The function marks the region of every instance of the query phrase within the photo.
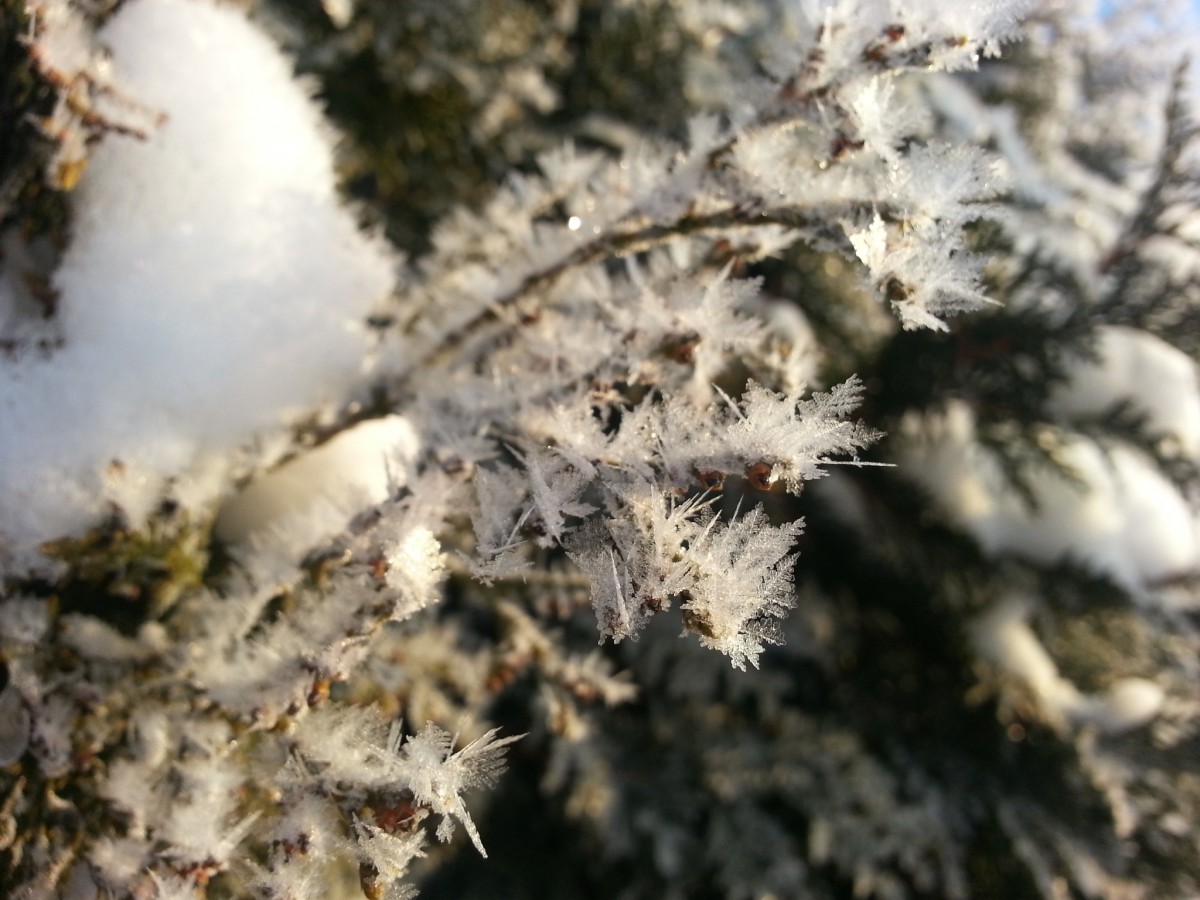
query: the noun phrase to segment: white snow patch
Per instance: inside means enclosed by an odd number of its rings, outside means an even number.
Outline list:
[[[1027,621],[1028,611],[1026,604],[1015,598],[1005,598],[975,620],[971,629],[971,639],[977,653],[1000,670],[1024,683],[1036,699],[1047,722],[1060,727],[1069,723],[1079,726],[1089,726],[1107,733],[1119,733],[1143,726],[1158,714],[1165,696],[1163,689],[1152,681],[1134,677],[1118,679],[1104,693],[1084,693],[1072,682],[1061,675],[1055,663]]]
[[[123,8],[99,36],[113,51],[113,83],[140,103],[166,114],[166,122],[145,141],[111,134],[95,151],[73,199],[74,237],[54,282],[61,296],[62,349],[45,358],[32,354],[0,362],[0,559],[15,570],[37,567],[40,541],[82,531],[102,517],[116,480],[125,511],[136,523],[148,513],[168,479],[205,470],[204,486],[192,492],[210,503],[225,481],[211,476],[236,447],[278,427],[286,417],[344,395],[361,377],[369,339],[361,322],[394,285],[394,261],[382,245],[363,236],[336,194],[330,132],[282,53],[238,11],[208,0],[135,0]]]
[[[419,445],[416,432],[405,418],[394,415],[366,421],[344,431],[325,443],[289,461],[255,481],[223,505],[215,523],[214,534],[230,544],[268,540],[282,544],[292,554],[305,552],[318,542],[345,528],[347,521],[355,512],[384,501],[391,491],[405,483]]]
[[[1200,387],[1194,362],[1185,354],[1148,332],[1120,326],[1106,326],[1098,329],[1098,361],[1081,363],[1073,371],[1067,384],[1052,397],[1050,408],[1055,414],[1068,417],[1100,414],[1124,400],[1145,417],[1150,434],[1175,441],[1180,454],[1192,459],[1200,459]]]
[[[952,403],[941,416],[909,417],[901,428],[906,439],[900,462],[901,470],[930,490],[941,507],[977,539],[986,553],[997,556],[1012,553],[1032,561],[1051,564],[1071,556],[1139,595],[1155,584],[1200,570],[1200,530],[1191,506],[1148,457],[1131,447],[1116,444],[1106,454],[1093,441],[1073,434],[1058,434],[1057,459],[1076,474],[1082,483],[1074,484],[1057,471],[1036,469],[1026,473],[1040,508],[1031,511],[1006,481],[995,455],[977,442],[974,418],[966,404]]]

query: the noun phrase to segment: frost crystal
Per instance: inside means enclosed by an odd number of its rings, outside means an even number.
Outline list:
[[[462,800],[462,793],[477,788],[491,786],[504,770],[503,749],[524,735],[517,735],[496,739],[497,729],[492,730],[456,751],[452,750],[455,740],[452,735],[431,724],[418,734],[404,739],[399,726],[393,726],[388,738],[387,755],[382,759],[385,777],[403,778],[417,801],[443,817],[436,833],[441,841],[449,840],[453,833],[452,816],[461,822],[481,856],[487,857],[478,832]]]

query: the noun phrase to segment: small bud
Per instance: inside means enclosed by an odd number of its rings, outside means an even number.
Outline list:
[[[748,468],[746,477],[751,486],[758,490],[765,491],[771,490],[775,482],[774,473],[774,466],[765,462],[759,462]]]
[[[699,335],[692,333],[670,337],[663,342],[661,352],[671,360],[681,365],[693,365],[695,361],[695,352],[700,342]]]

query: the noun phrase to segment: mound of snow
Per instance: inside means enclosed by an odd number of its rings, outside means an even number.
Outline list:
[[[223,472],[233,450],[277,429],[289,417],[345,395],[361,379],[369,343],[363,320],[393,287],[394,261],[381,244],[364,236],[336,193],[330,132],[282,52],[237,10],[207,0],[136,0],[123,8],[99,36],[112,50],[112,82],[137,102],[165,114],[164,123],[145,140],[113,134],[97,147],[73,198],[73,238],[53,283],[60,293],[62,348],[47,357],[33,353],[0,362],[0,555],[11,571],[38,568],[40,542],[87,529],[117,501],[135,523],[146,517],[169,482],[193,500],[208,503],[224,490]]]

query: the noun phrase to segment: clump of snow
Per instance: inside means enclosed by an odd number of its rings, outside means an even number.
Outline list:
[[[1000,601],[974,622],[970,635],[976,650],[983,658],[1006,674],[1021,681],[1032,694],[1047,722],[1060,727],[1067,724],[1093,727],[1105,733],[1120,733],[1148,724],[1158,713],[1164,700],[1164,690],[1154,682],[1134,677],[1119,679],[1103,693],[1086,694],[1064,677],[1028,622],[1028,608],[1020,600],[1010,597]]]
[[[1024,473],[1039,506],[1031,510],[1009,485],[994,454],[979,443],[972,411],[964,404],[951,404],[942,414],[906,419],[907,449],[901,467],[929,489],[946,512],[974,534],[986,552],[996,555],[1011,553],[1037,562],[1053,563],[1069,557],[1109,577],[1136,594],[1200,570],[1200,526],[1188,500],[1143,452],[1120,442],[1103,448],[1083,435],[1048,427],[1044,435],[1046,452],[1077,478],[1076,482],[1049,467]],[[1096,360],[1081,360],[1049,400],[1048,413],[1063,422],[1101,416],[1123,403],[1144,419],[1147,434],[1159,439],[1159,453],[1200,460],[1200,386],[1194,361],[1153,334],[1127,327],[1103,326],[1097,330]],[[1165,592],[1158,591],[1158,601],[1169,602]]]
[[[256,480],[223,505],[215,521],[214,534],[230,544],[274,539],[301,553],[343,528],[355,511],[383,502],[396,487],[404,484],[418,448],[418,438],[411,424],[400,416],[392,415],[362,422]]]
[[[15,569],[37,567],[39,542],[88,528],[107,511],[107,497],[118,495],[134,522],[147,515],[167,481],[218,469],[231,450],[278,426],[286,417],[340,396],[362,378],[369,337],[362,321],[393,286],[394,262],[382,245],[362,235],[336,193],[330,132],[282,53],[236,9],[207,0],[137,0],[123,7],[99,37],[113,52],[113,83],[124,93],[166,117],[146,140],[111,134],[94,152],[73,199],[74,235],[53,284],[61,295],[61,350],[0,362],[0,558]],[[209,477],[201,497],[224,483]]]
[[[1174,441],[1180,454],[1191,459],[1200,459],[1200,387],[1194,362],[1185,354],[1148,332],[1120,326],[1106,326],[1098,329],[1097,361],[1076,365],[1066,384],[1051,399],[1051,410],[1065,417],[1101,414],[1121,402],[1128,402],[1145,420],[1150,434]]]
[[[1053,563],[1072,557],[1138,594],[1160,582],[1200,570],[1200,530],[1188,502],[1145,455],[1131,447],[1116,444],[1106,452],[1090,439],[1067,433],[1048,433],[1057,460],[1079,480],[1048,468],[1027,472],[1028,483],[1038,501],[1038,509],[1031,509],[1009,485],[994,454],[978,442],[974,417],[966,405],[954,402],[939,416],[907,418],[903,428],[907,442],[900,463],[901,469],[926,487],[948,514],[974,535],[985,551],[995,556],[1010,553],[1038,562]]]

